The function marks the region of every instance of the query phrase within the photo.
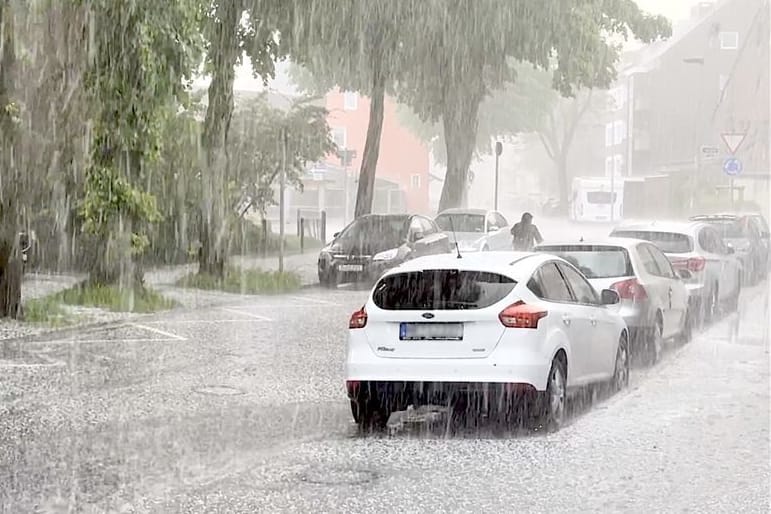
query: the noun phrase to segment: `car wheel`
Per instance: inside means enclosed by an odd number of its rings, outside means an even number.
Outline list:
[[[689,305],[685,313],[684,318],[679,337],[680,342],[684,344],[690,342],[693,336],[693,327],[694,323],[692,311],[693,311],[692,307]]]
[[[361,430],[381,429],[385,427],[388,421],[389,415],[383,401],[369,391],[362,389],[357,398],[350,400],[350,404],[353,418],[355,422]]]
[[[338,284],[337,283],[337,279],[336,275],[333,270],[329,270],[329,271],[325,273],[319,272],[319,278],[321,286],[325,288],[336,288]]]
[[[559,355],[552,361],[550,372],[548,376],[546,391],[540,394],[539,409],[539,425],[548,432],[553,432],[559,430],[564,423],[566,412],[567,402],[566,373],[566,364],[563,357]]]
[[[630,366],[629,357],[629,349],[628,338],[626,334],[622,334],[619,340],[615,364],[612,387],[613,387],[613,392],[617,392],[627,387],[629,383]]]
[[[719,304],[719,293],[718,286],[716,285],[711,288],[711,289],[709,294],[704,303],[704,314],[703,318],[708,322],[714,321],[717,317]]]
[[[647,340],[646,349],[647,364],[652,365],[650,366],[657,364],[660,360],[663,348],[663,324],[660,316],[657,315],[655,324]]]

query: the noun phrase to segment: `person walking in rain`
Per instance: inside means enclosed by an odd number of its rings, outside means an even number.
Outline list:
[[[536,225],[532,223],[533,217],[529,212],[525,212],[521,217],[521,221],[517,223],[512,227],[511,232],[514,251],[531,251],[536,244],[540,244],[543,240],[539,231]]]

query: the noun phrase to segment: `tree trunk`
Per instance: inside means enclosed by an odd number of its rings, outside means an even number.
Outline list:
[[[371,96],[371,101],[367,133],[360,171],[355,210],[355,217],[371,213],[374,199],[376,172],[384,118],[384,107],[386,78],[382,70],[382,55],[373,64],[374,69]]]
[[[447,170],[444,181],[439,204],[439,212],[446,209],[465,206],[467,196],[468,176],[469,169],[473,155],[477,135],[479,107],[483,96],[481,92],[476,95],[472,95],[449,102],[445,100],[443,111],[443,124],[447,155]]]
[[[239,38],[239,25],[243,9],[240,1],[236,0],[230,2],[220,2],[217,9],[210,51],[212,68],[211,73],[211,81],[208,91],[208,104],[202,141],[205,154],[205,163],[202,170],[202,204],[201,246],[199,254],[199,273],[223,277],[226,257],[225,238],[227,230],[226,194],[226,178],[228,171],[227,140],[230,123],[234,107],[233,94],[233,86],[235,75],[235,67],[240,53]]]
[[[568,207],[569,191],[568,176],[567,153],[568,149],[563,147],[558,154],[555,161],[557,174],[557,180],[560,204],[559,205],[559,210],[560,214],[565,214],[569,212]]]
[[[18,318],[20,311],[23,270],[16,242],[16,236],[20,225],[19,214],[19,200],[18,196],[21,186],[16,163],[16,156],[18,145],[14,116],[15,72],[16,58],[14,44],[14,14],[9,0],[0,0],[0,48],[2,52],[0,56],[0,317]]]

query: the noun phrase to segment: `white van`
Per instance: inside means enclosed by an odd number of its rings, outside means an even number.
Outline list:
[[[600,177],[577,177],[573,179],[570,213],[571,219],[577,221],[588,221],[603,222],[618,221],[622,219],[623,207],[623,178],[619,177],[611,184],[610,178]]]

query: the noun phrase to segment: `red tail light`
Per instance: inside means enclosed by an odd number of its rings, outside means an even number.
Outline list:
[[[704,270],[706,264],[706,260],[702,257],[692,257],[694,258],[682,259],[676,259],[670,260],[674,268],[686,269],[692,272],[699,272]]]
[[[504,326],[510,328],[525,328],[536,329],[538,326],[538,321],[547,315],[548,311],[532,305],[528,305],[521,301],[518,301],[503,310],[499,315],[499,319]]]
[[[349,329],[357,329],[364,328],[367,323],[367,314],[363,306],[361,309],[353,313],[349,321]]]
[[[355,399],[358,393],[360,386],[360,381],[346,381],[346,387],[347,393],[349,398]]]
[[[616,291],[621,299],[633,300],[634,301],[639,301],[647,299],[647,293],[645,289],[635,278],[619,282],[618,282],[610,286],[610,288]]]

